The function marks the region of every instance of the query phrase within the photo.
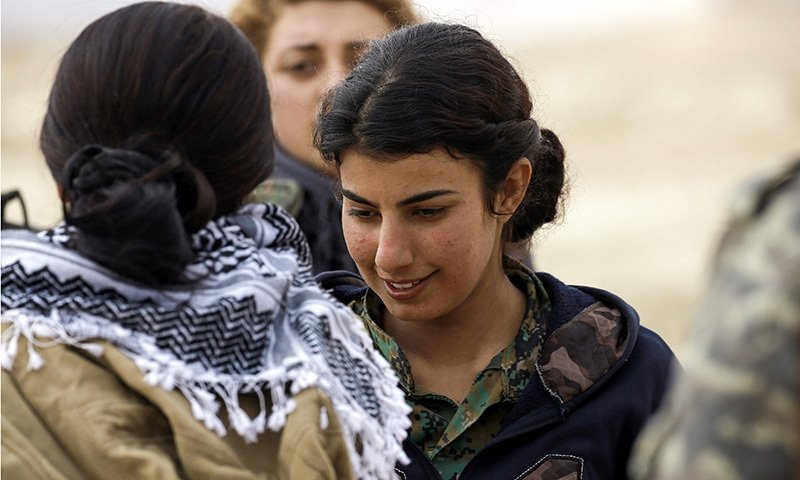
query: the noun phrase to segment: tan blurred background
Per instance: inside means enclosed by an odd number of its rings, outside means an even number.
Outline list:
[[[572,189],[563,221],[540,235],[534,248],[537,266],[571,283],[594,285],[614,291],[638,308],[644,324],[659,332],[680,353],[693,311],[707,279],[709,259],[734,188],[749,176],[800,153],[800,1],[796,0],[665,0],[646,2],[635,0],[417,0],[427,18],[468,23],[499,44],[523,72],[537,100],[535,118],[558,134],[567,148]],[[82,27],[97,16],[132,2],[123,0],[3,0],[0,12],[2,20],[2,190],[21,189],[32,225],[45,228],[61,218],[54,185],[36,145],[49,87],[60,55]],[[229,10],[233,0],[192,1],[223,14]],[[8,219],[19,220],[19,210],[9,209]]]

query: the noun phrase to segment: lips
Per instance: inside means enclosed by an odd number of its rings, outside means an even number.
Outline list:
[[[388,294],[391,297],[396,300],[408,300],[414,297],[424,289],[428,279],[429,279],[432,274],[422,278],[411,280],[404,279],[402,280],[390,280],[382,278],[384,285],[384,289]]]
[[[389,285],[395,289],[400,290],[406,290],[411,288],[416,285],[417,285],[422,281],[420,280],[410,282],[402,283],[387,282]]]

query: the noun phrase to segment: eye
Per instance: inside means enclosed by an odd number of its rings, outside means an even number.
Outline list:
[[[354,218],[361,220],[367,220],[379,217],[378,213],[374,211],[360,208],[351,207],[346,210],[347,215]]]
[[[446,212],[446,207],[439,207],[437,208],[419,208],[414,211],[415,215],[422,218],[433,218],[441,215]]]
[[[292,62],[285,67],[286,71],[295,76],[305,78],[313,76],[317,71],[317,66],[313,61],[309,60],[302,60],[300,61]]]

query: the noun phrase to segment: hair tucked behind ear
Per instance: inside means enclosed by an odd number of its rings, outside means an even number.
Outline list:
[[[533,172],[524,200],[505,227],[504,238],[512,243],[526,240],[540,227],[556,218],[565,183],[564,151],[557,136],[549,130],[541,130],[531,115],[533,105],[526,85],[516,70],[493,44],[469,27],[436,23],[425,23],[401,29],[371,43],[349,77],[334,88],[323,101],[315,134],[315,143],[325,159],[339,167],[343,151],[353,148],[374,159],[390,161],[411,154],[423,154],[439,148],[446,150],[453,158],[471,162],[482,173],[486,205],[491,212],[495,212],[494,200],[513,165],[523,156],[531,161]]]
[[[506,226],[507,240],[511,242],[518,242],[527,240],[542,226],[555,220],[560,213],[560,208],[566,179],[565,174],[565,152],[559,139],[553,132],[547,129],[541,129],[541,141],[534,147],[534,151],[530,158],[533,169],[531,179],[524,199]]]
[[[269,102],[265,77],[255,50],[231,23],[196,6],[156,2],[143,2],[119,9],[93,22],[77,37],[63,57],[52,88],[39,142],[53,176],[62,187],[66,221],[79,229],[74,243],[83,254],[128,277],[151,283],[165,283],[182,280],[182,269],[191,258],[189,235],[206,225],[209,220],[236,210],[253,188],[267,177],[272,168],[273,150]]]

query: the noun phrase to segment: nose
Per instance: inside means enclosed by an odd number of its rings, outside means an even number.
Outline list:
[[[352,69],[349,65],[342,62],[331,62],[330,67],[325,76],[325,80],[321,90],[321,94],[325,94],[329,90],[334,87],[348,76]]]
[[[379,271],[391,277],[396,275],[402,273],[403,268],[410,266],[413,262],[414,258],[411,242],[411,236],[406,228],[391,219],[384,217],[381,223],[377,249],[375,256],[375,264]]]

